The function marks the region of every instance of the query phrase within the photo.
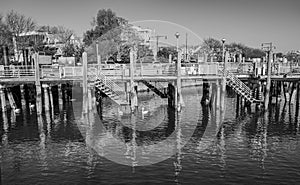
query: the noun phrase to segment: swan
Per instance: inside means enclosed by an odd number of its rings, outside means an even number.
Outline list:
[[[34,104],[30,104],[29,108],[31,109],[29,110],[34,110],[35,106]]]
[[[150,111],[145,110],[144,106],[143,108],[142,106],[142,115],[146,114]]]
[[[15,108],[14,111],[16,113],[20,113],[21,111],[21,109],[17,108]]]

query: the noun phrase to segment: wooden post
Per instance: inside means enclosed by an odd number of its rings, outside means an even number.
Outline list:
[[[228,52],[225,52],[224,63],[224,73],[222,79],[222,83],[221,98],[221,111],[224,111],[225,109],[225,102],[226,88],[227,74],[226,76],[227,70],[227,64],[228,56]]]
[[[8,64],[7,53],[7,49],[6,51],[7,47],[6,46],[2,46],[3,50],[3,51],[4,65],[7,66]]]
[[[130,53],[130,97],[131,109],[132,113],[135,109],[135,108],[138,104],[137,100],[137,96],[135,88],[134,77],[134,66],[136,57],[135,48],[131,48]]]
[[[216,87],[216,108],[217,110],[220,109],[221,94],[220,81],[221,80],[217,80]]]
[[[51,84],[49,87],[49,98],[51,110],[55,109],[54,108],[54,102],[52,90]]]
[[[96,55],[97,59],[96,57],[97,61],[97,65],[99,66],[97,66],[98,74],[100,73],[101,69],[101,56],[99,54],[99,44],[97,39],[96,44]]]
[[[62,91],[62,84],[59,84],[58,87],[58,100],[59,106],[60,108],[62,104],[63,105]]]
[[[34,57],[35,65],[35,78],[36,94],[36,107],[37,105],[36,110],[38,115],[42,113],[42,110],[41,89],[40,77],[39,68],[38,53],[35,53],[35,59]]]
[[[296,90],[297,90],[296,99],[296,109],[295,112],[296,110],[295,116],[295,120],[297,124],[298,122],[299,109],[299,105],[300,93],[300,85],[299,81],[295,83],[297,83]]]
[[[0,85],[0,91],[1,105],[2,112],[5,112],[7,107],[6,105],[6,101],[4,87],[3,85]]]
[[[92,104],[93,106],[93,103],[92,100],[93,102],[92,95],[91,87],[88,87],[88,110],[92,110],[93,109]]]
[[[20,84],[21,98],[20,96],[21,100],[21,105],[24,106],[26,105],[25,91],[27,90],[26,87],[27,89],[26,85],[22,84],[21,86]]]
[[[264,109],[267,110],[268,110],[269,100],[270,93],[271,79],[271,63],[272,49],[272,45],[271,43],[271,48],[269,52],[268,53],[267,74],[267,79],[266,90],[264,102]]]
[[[236,103],[236,118],[238,118],[240,114],[240,110],[241,98],[239,94],[237,94]]]
[[[177,95],[176,96],[177,100],[176,105],[177,110],[180,111],[182,107],[183,105],[184,107],[184,103],[183,101],[181,89],[182,85],[181,78],[181,58],[182,56],[180,52],[178,52],[177,61],[177,81],[176,86],[177,92],[176,90]]]
[[[210,90],[210,85],[207,79],[203,79],[203,84],[202,89],[203,87],[203,92],[201,102],[201,104],[207,106],[209,105],[210,97],[209,98]]]
[[[82,55],[83,63],[82,68],[83,66],[83,112],[84,114],[88,113],[88,103],[87,105],[88,97],[88,88],[87,84],[88,86],[87,77],[87,54],[85,51]]]

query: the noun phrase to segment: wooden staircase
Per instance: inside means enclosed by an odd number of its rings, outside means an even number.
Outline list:
[[[125,99],[126,95],[123,89],[119,86],[110,78],[109,78],[102,74],[98,74],[94,83],[94,87],[99,90],[103,93],[105,94],[112,100],[119,105],[129,105],[129,102]]]
[[[238,78],[233,74],[227,71],[226,70],[225,75],[227,80],[226,83],[229,86],[237,93],[246,99],[250,102],[252,103],[255,102],[260,102],[260,100],[258,100],[253,97],[253,93],[251,89],[244,83]],[[224,72],[223,70],[219,71],[223,74],[224,74]]]
[[[155,93],[162,98],[167,98],[168,96],[166,93],[162,92],[156,87],[147,81],[145,80],[140,80],[140,82],[141,82],[145,85]],[[163,86],[160,87],[163,88]]]

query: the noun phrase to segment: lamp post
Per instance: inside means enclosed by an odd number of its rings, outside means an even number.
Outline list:
[[[221,41],[222,41],[222,63],[224,60],[225,51],[224,44],[226,40],[224,37]]]
[[[177,32],[175,33],[176,41],[176,49],[177,53],[178,51],[179,47],[178,49],[179,45],[178,47],[178,42],[180,34]]]
[[[166,40],[167,38],[167,36],[157,35],[156,37],[155,35],[156,41],[156,57],[155,58],[157,62],[157,58],[159,57],[157,57],[159,50],[159,38],[164,37]]]

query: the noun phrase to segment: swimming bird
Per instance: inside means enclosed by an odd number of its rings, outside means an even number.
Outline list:
[[[15,109],[14,110],[15,113],[20,113],[21,111],[21,109],[17,108]]]
[[[150,111],[145,110],[144,106],[143,108],[142,106],[142,115],[144,115],[148,113]]]

